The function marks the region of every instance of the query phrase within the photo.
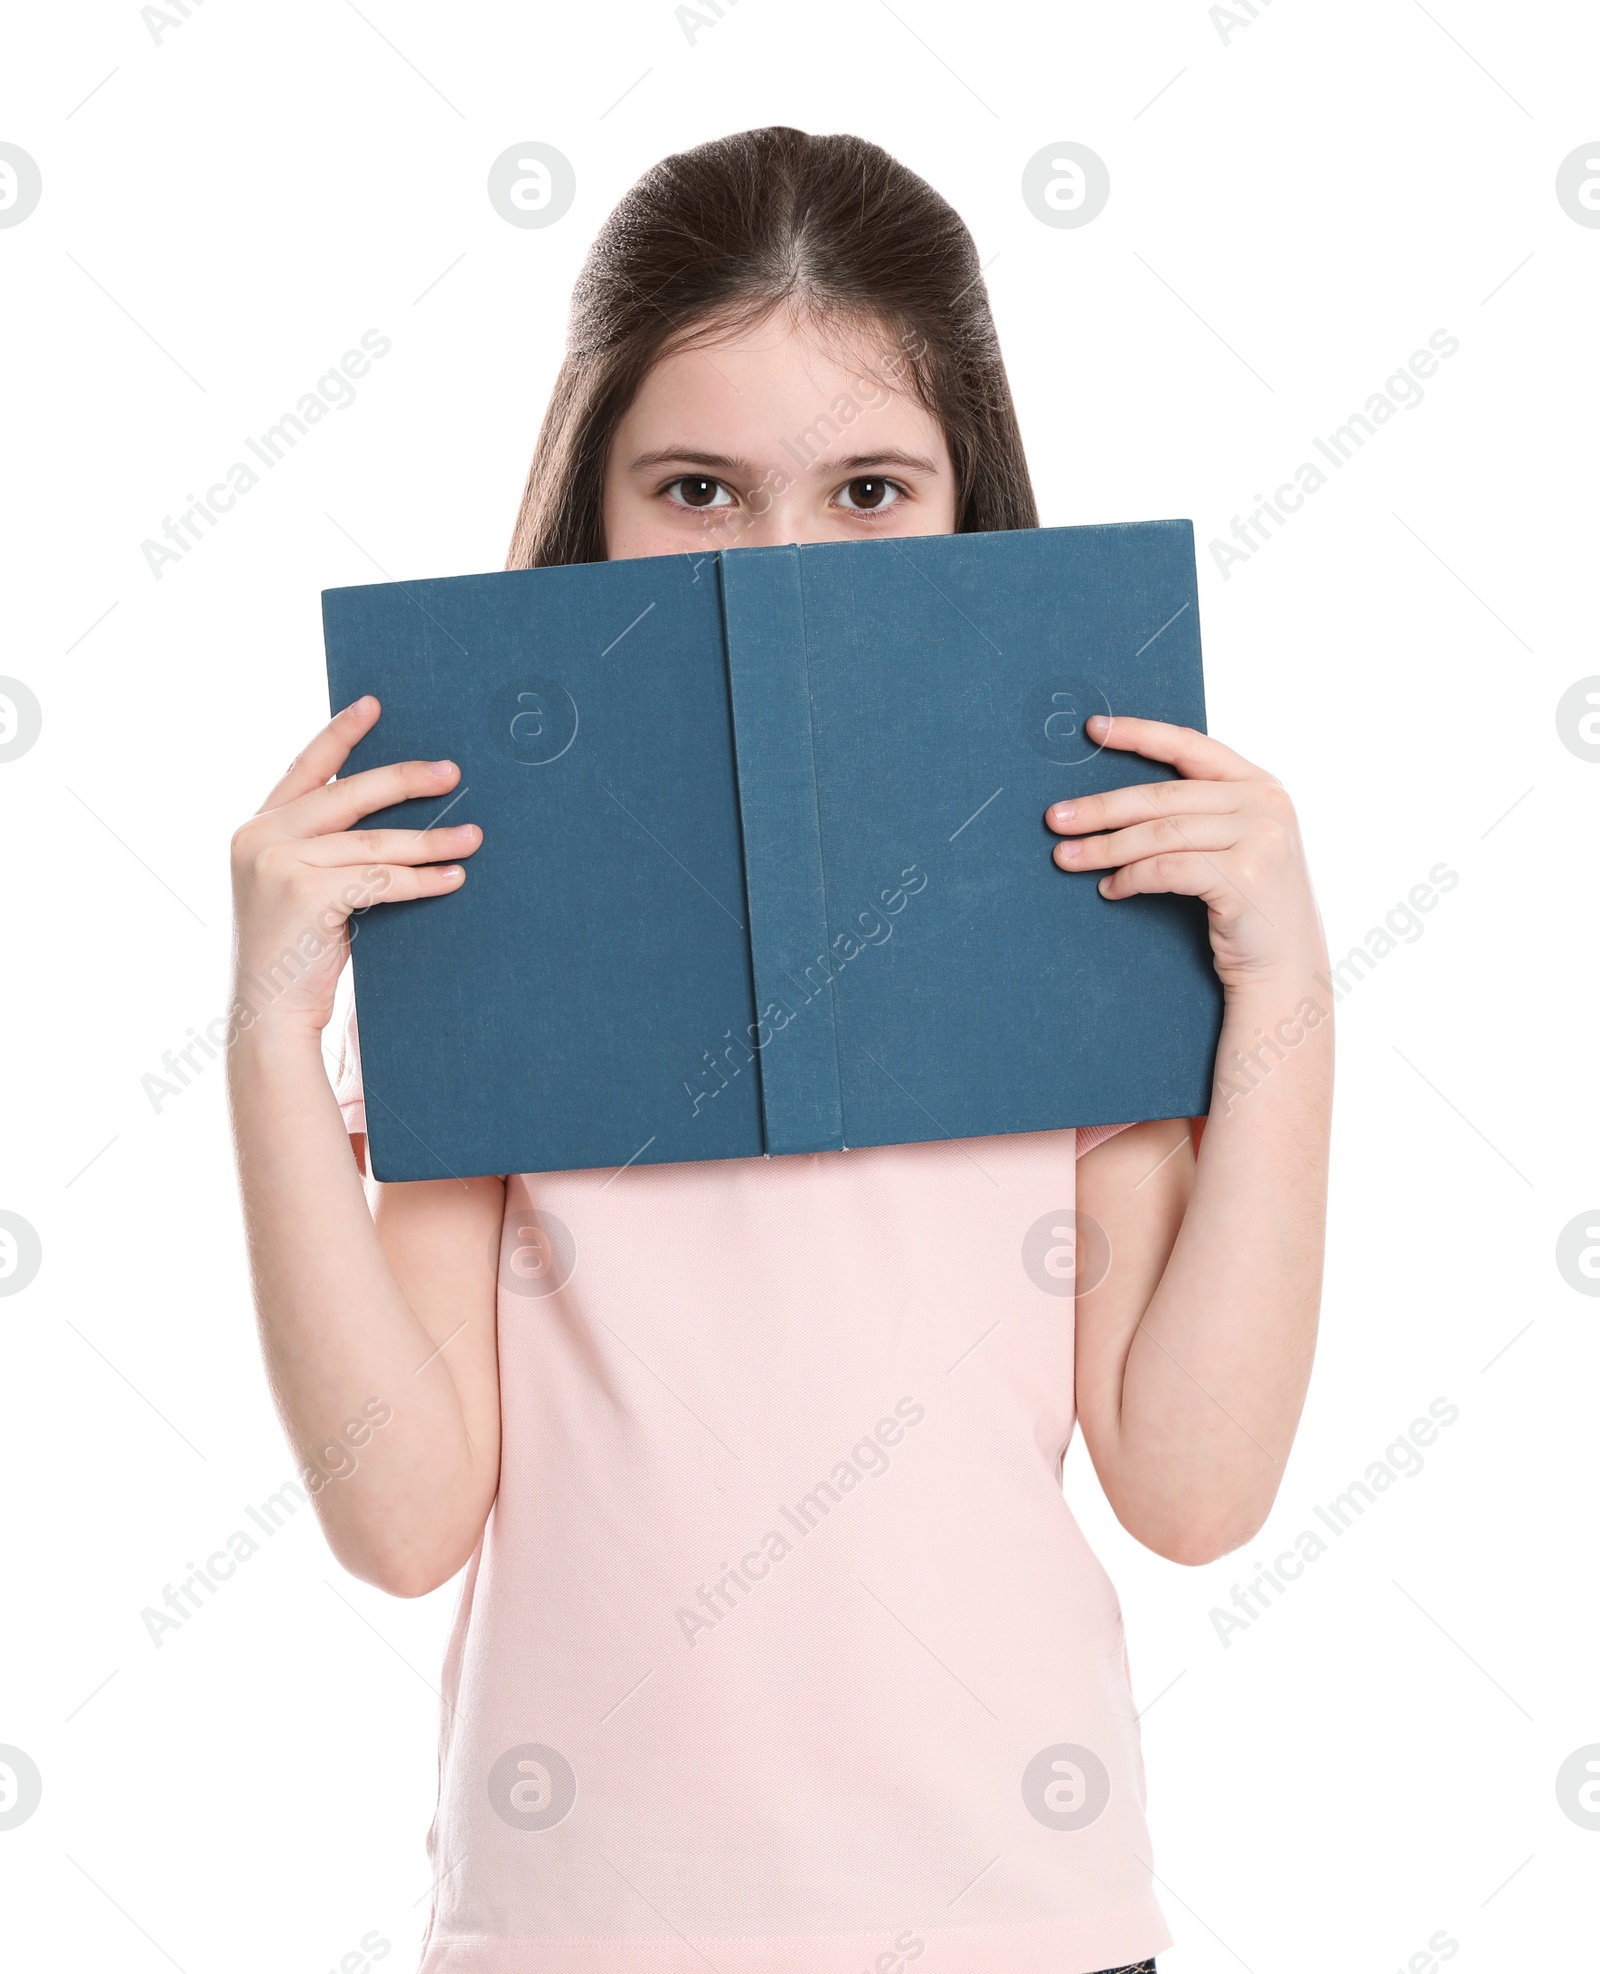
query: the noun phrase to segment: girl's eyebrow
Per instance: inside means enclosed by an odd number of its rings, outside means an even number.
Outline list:
[[[748,477],[751,470],[746,462],[724,455],[685,448],[666,448],[641,453],[630,462],[630,470],[638,470],[670,463],[691,465]]]
[[[725,455],[686,448],[664,448],[641,453],[630,462],[630,470],[640,470],[672,463],[692,466],[749,478],[752,470],[747,462]],[[856,454],[833,460],[813,461],[813,470],[859,474],[866,469],[878,466],[896,466],[933,475],[939,470],[931,458],[894,449]]]
[[[817,462],[831,472],[861,473],[865,469],[875,466],[892,465],[933,475],[938,471],[936,462],[924,456],[891,449],[877,452],[852,455],[828,462]]]

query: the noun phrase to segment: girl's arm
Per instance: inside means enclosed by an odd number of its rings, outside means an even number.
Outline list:
[[[1333,1071],[1332,1004],[1324,942],[1290,802],[1279,784],[1209,737],[1160,723],[1117,718],[1092,737],[1174,764],[1185,778],[1086,798],[1046,814],[1052,829],[1102,832],[1056,850],[1064,868],[1111,871],[1100,887],[1112,899],[1162,890],[1203,897],[1226,1004],[1211,1108],[1196,1157],[1187,1120],[1136,1125],[1095,1147],[1078,1165],[1078,1207],[1107,1233],[1113,1258],[1102,1282],[1077,1297],[1077,1406],[1087,1445],[1114,1512],[1140,1541],[1173,1561],[1205,1563],[1247,1542],[1265,1520],[1276,1494],[1309,1381],[1320,1297]]]
[[[361,818],[405,797],[445,793],[458,779],[453,764],[401,763],[327,785],[379,712],[368,698],[332,720],[233,841],[238,960],[228,1070],[242,1197],[264,1357],[277,1406],[334,1553],[350,1571],[398,1595],[418,1595],[447,1580],[472,1554],[492,1503],[498,1475],[499,1410],[495,1339],[496,1273],[503,1180],[443,1181],[377,1188],[372,1211],[322,1061],[320,1040],[347,953],[349,913],[371,904],[442,894],[462,883],[461,867],[431,861],[470,854],[480,839],[477,829],[353,831]]]

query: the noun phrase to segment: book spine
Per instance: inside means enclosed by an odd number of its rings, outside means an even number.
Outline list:
[[[724,632],[733,720],[755,997],[765,1149],[771,1155],[841,1149],[844,1143],[835,1004],[832,975],[798,548],[745,548],[720,558]]]

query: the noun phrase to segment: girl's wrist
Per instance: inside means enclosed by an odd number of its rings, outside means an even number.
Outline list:
[[[322,1031],[313,1018],[297,1011],[255,1011],[243,1002],[235,1009],[235,1036],[228,1053],[238,1068],[253,1067],[275,1075],[296,1070],[311,1062],[323,1074]]]
[[[1270,1031],[1282,1021],[1314,1026],[1333,1017],[1334,997],[1329,986],[1326,957],[1316,956],[1297,966],[1277,968],[1224,986],[1223,1037],[1230,1040],[1239,1029],[1253,1034],[1259,1027]]]
[[[1223,980],[1225,1005],[1231,1010],[1236,1003],[1250,1006],[1258,1019],[1261,1005],[1326,990],[1328,956],[1322,940],[1308,940],[1304,944],[1297,942],[1292,950],[1269,965],[1239,971]]]

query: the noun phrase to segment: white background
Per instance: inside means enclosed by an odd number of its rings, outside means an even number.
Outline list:
[[[0,238],[4,299],[6,670],[43,702],[43,739],[0,773],[8,948],[2,1205],[40,1230],[43,1270],[0,1309],[5,1539],[0,1736],[39,1764],[43,1806],[0,1840],[7,1966],[321,1974],[375,1929],[409,1966],[425,1915],[438,1667],[454,1589],[406,1605],[341,1575],[306,1509],[158,1650],[139,1615],[292,1473],[257,1362],[219,1068],[156,1113],[139,1080],[227,1004],[227,837],[325,714],[318,591],[330,585],[498,568],[560,346],[571,279],[600,219],[665,151],[768,121],[869,135],[934,182],[971,224],[985,264],[1046,523],[1195,517],[1212,729],[1281,776],[1298,799],[1334,951],[1347,950],[1442,859],[1461,882],[1344,1003],[1324,1335],[1307,1414],[1268,1530],[1243,1553],[1196,1572],[1161,1563],[1115,1527],[1076,1449],[1068,1490],[1123,1596],[1144,1732],[1160,1893],[1177,1938],[1162,1974],[1391,1974],[1444,1928],[1461,1970],[1600,1966],[1593,1909],[1600,1839],[1561,1812],[1555,1771],[1600,1733],[1594,1545],[1600,1308],[1557,1272],[1557,1233],[1600,1199],[1593,1013],[1596,766],[1561,745],[1554,708],[1572,682],[1600,671],[1595,592],[1595,357],[1600,238],[1557,204],[1557,164],[1600,134],[1600,28],[1590,8],[1280,0],[1225,36],[1198,0],[1024,11],[915,0],[827,8],[747,0],[691,40],[666,0],[566,9],[370,0],[272,8],[211,0],[156,40],[131,0],[14,11],[5,30],[0,132],[42,167],[40,208]],[[1208,1614],[1440,1396],[1460,1407],[1418,1476],[1398,1482],[1267,1614],[1223,1645]],[[331,416],[159,582],[139,550],[372,327],[393,339],[348,409]],[[1441,328],[1461,349],[1267,547],[1223,578],[1206,549]],[[547,231],[507,226],[484,195],[489,162],[529,138],[556,145],[576,166],[576,205]],[[1081,231],[1046,228],[1019,196],[1025,161],[1068,138],[1107,160],[1111,202]]]

